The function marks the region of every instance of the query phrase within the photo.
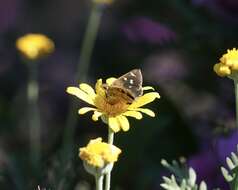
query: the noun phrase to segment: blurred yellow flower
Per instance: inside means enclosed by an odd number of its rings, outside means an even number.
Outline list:
[[[35,60],[47,55],[53,52],[54,50],[54,45],[53,41],[44,35],[42,34],[27,34],[17,39],[16,44],[17,49],[22,53],[24,57],[30,60]]]
[[[222,77],[227,76],[231,76],[238,71],[238,50],[235,48],[234,48],[231,50],[228,49],[226,54],[223,55],[220,59],[220,63],[215,64],[214,66],[214,70],[218,75]]]
[[[142,119],[142,115],[141,112],[153,117],[156,115],[152,110],[145,108],[140,108],[143,106],[151,102],[160,97],[159,93],[155,92],[150,92],[138,97],[130,104],[126,103],[123,97],[118,96],[113,102],[106,96],[106,91],[103,87],[102,79],[99,79],[95,86],[96,93],[92,87],[85,83],[80,84],[79,87],[68,87],[67,90],[68,93],[74,95],[80,99],[95,107],[84,107],[78,110],[78,114],[84,114],[90,111],[93,111],[92,120],[97,121],[99,117],[106,123],[108,124],[111,129],[115,132],[117,132],[121,130],[128,131],[130,126],[128,121],[127,116],[136,118],[137,119]],[[110,78],[106,80],[106,84],[110,86],[117,78]],[[151,87],[144,87],[143,90],[150,90],[154,88]]]
[[[99,4],[112,4],[114,0],[93,0],[94,3]]]
[[[97,139],[90,140],[89,144],[85,147],[79,149],[79,157],[89,165],[96,167],[102,168],[103,167],[107,164],[116,162],[121,151],[119,148],[113,145],[102,142],[102,138],[95,138]]]

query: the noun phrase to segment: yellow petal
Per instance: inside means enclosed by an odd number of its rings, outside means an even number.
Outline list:
[[[120,131],[120,126],[118,120],[114,117],[109,117],[108,120],[108,124],[111,129],[116,133],[116,132]]]
[[[226,65],[221,64],[223,63],[218,63],[216,64],[215,64],[213,68],[214,70],[219,76],[224,77],[231,74],[232,70]]]
[[[94,110],[94,114],[92,116],[92,120],[94,121],[98,121],[98,118],[103,114],[101,112],[95,111]]]
[[[155,113],[151,110],[146,108],[137,108],[132,110],[142,112],[152,117],[155,117]]]
[[[110,85],[118,78],[111,77],[106,80],[106,84]]]
[[[122,114],[125,116],[133,117],[139,120],[142,119],[142,114],[140,112],[134,111],[126,111],[126,112]]]
[[[119,122],[121,127],[123,131],[128,131],[130,126],[129,127],[129,122],[127,118],[124,116],[117,116],[118,122]]]
[[[96,92],[97,95],[101,96],[105,96],[105,91],[102,85],[104,85],[102,83],[102,79],[98,79],[95,86]]]
[[[144,86],[146,87],[142,87],[143,91],[152,90],[154,91],[155,89],[153,87],[149,86]]]
[[[137,108],[149,103],[153,101],[157,98],[161,98],[160,97],[159,93],[155,92],[151,92],[144,94],[144,95],[137,98],[128,108],[129,109]]]
[[[82,90],[92,97],[92,99],[95,98],[96,95],[94,89],[89,85],[85,83],[83,83],[79,85],[80,89]]]
[[[74,95],[80,99],[92,105],[94,105],[94,103],[91,97],[86,93],[80,89],[76,87],[68,87],[66,91],[67,91],[67,93]]]
[[[84,107],[78,110],[79,115],[80,114],[84,114],[90,111],[93,111],[97,109],[89,107],[88,107]]]
[[[98,79],[95,85],[95,89],[97,94],[98,92],[97,93],[98,87],[99,89],[102,85],[102,79]]]

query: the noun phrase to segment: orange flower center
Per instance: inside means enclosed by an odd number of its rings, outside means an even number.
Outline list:
[[[129,106],[125,100],[119,96],[111,97],[105,97],[98,95],[95,99],[95,106],[103,113],[104,113],[109,116],[116,116],[121,114],[127,111],[128,106]]]

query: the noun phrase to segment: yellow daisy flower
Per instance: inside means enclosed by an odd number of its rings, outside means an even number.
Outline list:
[[[220,76],[222,77],[229,76],[232,78],[233,77],[232,75],[236,73],[237,73],[238,69],[238,50],[235,48],[234,48],[231,50],[228,49],[226,54],[223,55],[220,59],[220,63],[215,64],[213,68],[216,73]]]
[[[17,39],[16,44],[17,49],[22,53],[24,57],[30,60],[35,60],[47,55],[53,52],[54,50],[54,45],[53,41],[44,35],[42,34],[27,34]]]
[[[103,87],[102,79],[99,79],[95,86],[95,90],[89,85],[85,83],[80,84],[79,87],[68,87],[67,90],[68,93],[74,95],[80,99],[95,107],[84,107],[78,110],[78,114],[84,114],[90,111],[93,111],[92,120],[97,121],[99,117],[106,123],[108,124],[111,129],[115,132],[122,130],[124,131],[128,131],[130,126],[127,117],[133,117],[137,119],[142,119],[142,112],[154,118],[155,114],[152,110],[145,108],[140,108],[143,106],[151,102],[160,97],[159,93],[155,92],[148,92],[141,96],[136,98],[130,105],[121,97],[117,97],[115,101],[112,101],[107,98],[105,89]],[[110,86],[117,78],[110,78],[106,80],[106,84]],[[155,90],[151,87],[143,87],[143,90]]]
[[[119,148],[113,145],[102,142],[102,138],[95,138],[97,139],[90,140],[90,141],[87,146],[79,149],[79,157],[89,165],[95,167],[102,168],[106,166],[107,164],[116,162],[121,151]]]

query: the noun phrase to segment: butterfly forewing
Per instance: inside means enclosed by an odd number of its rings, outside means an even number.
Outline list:
[[[111,88],[119,88],[117,89],[123,91],[134,99],[139,96],[141,96],[143,92],[142,89],[142,75],[140,69],[135,69],[123,75],[116,80],[112,83]]]

